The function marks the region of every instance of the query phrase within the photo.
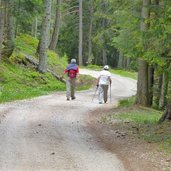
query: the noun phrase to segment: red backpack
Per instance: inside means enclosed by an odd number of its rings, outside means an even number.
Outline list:
[[[68,71],[68,76],[71,78],[76,78],[76,71],[71,69],[71,70]]]

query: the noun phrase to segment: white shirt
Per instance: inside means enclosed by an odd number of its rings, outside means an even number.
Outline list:
[[[100,77],[99,82],[99,86],[101,84],[105,85],[109,85],[110,83],[111,73],[109,71],[105,70],[104,70],[100,72],[100,76],[98,77]]]

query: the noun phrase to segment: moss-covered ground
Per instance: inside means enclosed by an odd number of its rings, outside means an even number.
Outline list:
[[[54,91],[65,91],[65,84],[59,81],[53,76],[49,73],[42,74],[38,72],[36,67],[31,64],[26,60],[25,55],[29,55],[34,59],[38,61],[38,58],[36,54],[36,50],[38,45],[38,40],[28,35],[22,34],[20,36],[16,37],[15,42],[15,49],[11,57],[7,60],[1,61],[0,66],[0,103],[5,102],[21,99],[24,99],[33,97],[47,94]],[[55,73],[59,76],[64,76],[64,70],[68,64],[66,56],[61,57],[56,53],[52,51],[47,51],[48,59],[48,67]],[[93,77],[87,76],[83,76],[81,75],[78,82],[78,90],[83,90],[91,87],[94,81]]]

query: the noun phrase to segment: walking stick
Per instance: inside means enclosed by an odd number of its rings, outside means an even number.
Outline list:
[[[92,101],[93,102],[95,95],[96,97],[96,93],[98,88],[98,87],[97,85],[95,92],[93,96]]]
[[[111,83],[110,86],[110,104],[111,102],[111,97],[112,99],[111,94]]]

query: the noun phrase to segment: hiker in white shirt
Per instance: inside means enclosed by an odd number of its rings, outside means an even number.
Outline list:
[[[103,69],[104,69],[104,70],[100,72],[100,76],[98,78],[97,82],[98,90],[98,94],[99,104],[102,104],[103,102],[106,103],[108,99],[108,93],[109,85],[110,87],[112,82],[111,79],[111,73],[107,70],[109,70],[109,66],[107,65],[105,65]]]

